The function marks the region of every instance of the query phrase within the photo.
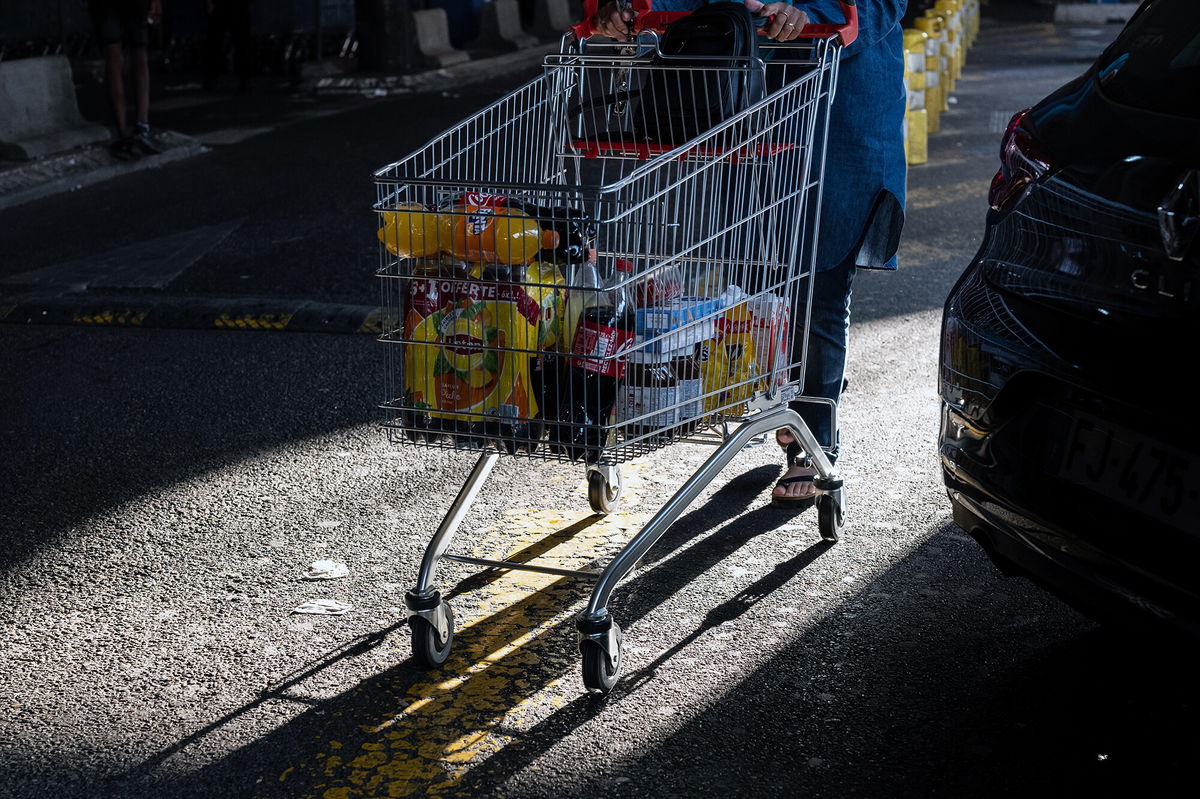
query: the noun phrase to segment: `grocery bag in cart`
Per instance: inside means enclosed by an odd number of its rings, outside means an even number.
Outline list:
[[[607,608],[612,591],[680,514],[745,445],[769,431],[789,427],[815,463],[819,534],[836,542],[844,524],[845,488],[819,443],[789,401],[831,402],[803,396],[803,375],[829,104],[835,92],[839,54],[857,31],[854,3],[844,2],[845,26],[810,26],[792,43],[761,41],[747,53],[699,55],[672,45],[672,24],[688,18],[682,13],[653,11],[648,0],[635,0],[633,33],[627,42],[600,38],[586,21],[565,34],[560,52],[546,57],[540,75],[375,174],[385,362],[384,424],[394,442],[415,446],[477,450],[479,459],[425,551],[415,588],[406,595],[416,659],[431,667],[447,661],[455,634],[452,610],[433,584],[441,560],[594,579],[594,592],[577,622],[585,685],[596,692],[613,688],[621,665],[621,631]],[[619,463],[685,441],[715,445],[714,453],[602,571],[590,572],[451,554],[452,538],[500,454],[575,463],[585,472],[591,509],[607,514],[621,498]],[[584,18],[593,19],[597,3],[587,0]]]

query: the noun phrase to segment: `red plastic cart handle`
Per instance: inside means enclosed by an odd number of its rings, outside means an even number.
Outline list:
[[[800,30],[799,36],[811,38],[819,38],[839,36],[844,46],[848,46],[857,38],[858,26],[856,0],[839,0],[846,21],[843,25],[821,24],[807,24]],[[688,15],[691,12],[652,12],[652,0],[631,0],[630,7],[634,12],[633,31],[652,30],[662,34],[670,23]],[[599,32],[591,26],[599,7],[600,0],[584,0],[583,6],[584,20],[571,28],[577,39],[587,38]]]

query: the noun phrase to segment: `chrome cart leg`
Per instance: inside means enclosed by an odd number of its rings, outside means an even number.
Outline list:
[[[811,453],[820,477],[813,481],[819,492],[840,491],[841,483],[834,466],[824,454],[814,436],[798,413],[786,406],[754,416],[730,435],[639,532],[631,539],[600,576],[587,608],[577,620],[579,649],[584,658],[584,681],[589,690],[607,692],[616,683],[621,660],[621,630],[608,613],[607,606],[615,586],[629,573],[701,491],[723,470],[738,452],[757,436],[784,427],[790,428],[805,450]]]
[[[438,562],[445,556],[454,535],[494,466],[499,454],[494,450],[486,450],[480,457],[426,549],[420,569],[416,587],[404,596],[409,612],[409,624],[412,634],[414,657],[423,665],[430,667],[442,665],[448,657],[453,640],[453,612],[438,591],[431,588]]]

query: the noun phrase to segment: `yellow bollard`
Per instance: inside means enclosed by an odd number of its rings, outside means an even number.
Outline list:
[[[968,52],[974,41],[972,30],[974,9],[973,0],[960,0],[960,11],[962,18],[962,26],[961,39],[964,50]]]
[[[981,10],[979,0],[967,0],[967,7],[969,12],[966,20],[968,27],[968,41],[970,46],[973,46],[979,32],[980,14]]]
[[[946,97],[953,93],[955,85],[955,76],[952,52],[950,41],[949,20],[944,12],[930,7],[925,13],[925,18],[938,20],[940,24],[937,34],[939,45],[941,61],[939,69],[942,80],[943,88]]]
[[[954,74],[956,79],[961,77],[963,67],[965,63],[966,50],[963,19],[962,0],[936,0],[934,8],[947,14],[947,24],[952,53]]]
[[[922,164],[928,161],[928,124],[929,114],[926,107],[925,52],[928,35],[916,29],[906,29],[903,34],[904,42],[905,80],[907,99],[905,119],[905,152],[907,164]]]
[[[935,7],[926,10],[925,16],[939,18],[943,21],[943,32],[944,38],[942,44],[943,52],[946,58],[945,73],[947,77],[947,93],[953,93],[958,74],[957,53],[957,43],[954,38],[953,19],[953,13]]]
[[[920,17],[914,20],[915,28],[927,35],[925,52],[926,56],[926,107],[929,113],[928,130],[931,134],[940,130],[940,114],[948,109],[946,87],[945,82],[947,78],[943,73],[944,60],[941,55],[941,37],[944,27],[942,20],[938,18]]]

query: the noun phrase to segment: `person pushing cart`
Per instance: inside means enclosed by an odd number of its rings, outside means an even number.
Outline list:
[[[857,30],[855,40],[844,47],[840,55],[838,91],[831,105],[816,266],[819,275],[813,293],[807,356],[804,360],[806,394],[838,402],[844,385],[853,277],[858,268],[896,270],[896,252],[904,219],[906,168],[903,147],[905,100],[902,22],[908,0],[856,0]],[[765,30],[767,36],[780,41],[793,41],[809,22],[829,24],[844,18],[840,0],[800,0],[763,4],[757,0],[745,0],[746,7],[754,13],[772,18]],[[786,430],[778,431],[777,441],[787,454],[788,468],[773,493],[773,504],[803,508],[812,504],[815,493],[811,481],[817,471]],[[797,401],[793,405],[821,441],[830,443],[829,456],[836,461],[840,448],[833,418],[821,406]],[[596,29],[617,39],[624,36],[636,12],[625,2],[607,2],[596,13]],[[705,0],[656,0],[656,11],[691,11],[705,4]]]
[[[804,455],[805,476],[780,484],[811,483],[821,537],[836,542],[845,523],[846,491],[836,469],[836,402],[804,394],[818,259],[825,163],[841,53],[856,40],[855,3],[841,1],[842,21],[815,25],[783,3],[762,7],[765,36],[741,35],[756,23],[742,5],[725,3],[687,12],[663,12],[639,0],[628,10],[587,1],[584,20],[565,36],[560,53],[546,57],[542,74],[375,175],[385,314],[381,339],[387,345],[385,423],[393,440],[423,446],[479,449],[480,457],[422,558],[416,586],[406,595],[415,657],[429,667],[445,663],[454,640],[453,610],[433,585],[441,560],[588,578],[596,584],[577,625],[587,689],[608,692],[620,676],[622,633],[607,606],[612,592],[681,513],[745,445],[769,432]],[[687,440],[716,445],[712,455],[600,573],[450,554],[452,538],[500,454],[582,463],[592,510],[607,514],[620,499],[620,462]],[[823,441],[796,408],[815,405],[830,431]],[[697,39],[722,42],[734,37],[733,51],[697,52]]]

